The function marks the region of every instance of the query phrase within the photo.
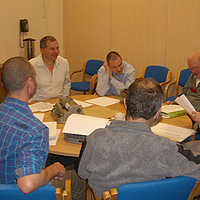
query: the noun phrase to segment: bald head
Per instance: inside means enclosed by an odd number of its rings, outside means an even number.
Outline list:
[[[200,52],[197,52],[195,53],[190,56],[189,57],[187,61],[188,62],[188,66],[192,73],[193,74],[197,77],[195,78],[200,78]]]

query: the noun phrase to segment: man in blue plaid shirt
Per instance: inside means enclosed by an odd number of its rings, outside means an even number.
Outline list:
[[[28,100],[36,93],[36,73],[32,65],[24,57],[13,57],[5,62],[1,71],[1,79],[4,87],[7,93],[7,96],[4,102],[0,104],[0,180],[0,184],[17,184],[20,189],[25,193],[28,193],[33,191],[49,182],[52,178],[62,180],[65,178],[66,172],[64,166],[57,162],[45,168],[43,168],[46,161],[49,149],[49,131],[47,127],[35,117],[33,115],[28,105]]]

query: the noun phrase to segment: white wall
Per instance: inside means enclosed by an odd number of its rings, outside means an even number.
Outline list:
[[[36,39],[35,43],[35,56],[40,55],[39,42],[42,37],[46,35],[52,35],[57,38],[60,46],[60,54],[62,57],[63,51],[63,32],[62,9],[62,0],[7,0],[5,1],[1,0],[0,17],[0,28],[1,26],[0,35],[0,63],[4,62],[4,61],[13,56],[25,56],[25,49],[21,49],[19,45],[20,28],[19,24],[21,19],[28,19],[29,25],[29,32],[24,34],[24,38],[32,38]]]

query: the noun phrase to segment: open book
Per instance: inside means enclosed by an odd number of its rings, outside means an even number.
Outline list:
[[[166,105],[162,106],[162,108],[161,115],[165,118],[171,118],[180,116],[188,114],[188,113],[182,106],[178,105]]]
[[[192,114],[193,111],[196,111],[192,104],[190,102],[184,94],[180,95],[182,96],[176,98],[175,101],[177,103],[182,107],[190,114]]]

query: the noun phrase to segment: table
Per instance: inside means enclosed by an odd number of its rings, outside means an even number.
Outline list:
[[[56,146],[50,146],[50,148],[49,153],[66,156],[74,157],[78,157],[80,152],[81,146],[80,144],[69,143],[69,142],[64,141],[64,132],[63,134],[61,130]],[[106,107],[95,105],[90,106],[83,109],[84,114],[99,117],[97,111],[101,111],[104,115],[104,117],[109,118],[113,116],[115,112],[122,112],[126,113],[126,111],[122,103],[117,103]],[[192,128],[192,123],[190,119],[187,115],[186,115],[178,117],[169,119],[167,119],[163,118],[161,122],[166,123],[173,125],[175,125],[186,128]],[[72,99],[83,101],[99,97],[98,95],[76,95],[71,97],[74,98]],[[51,112],[50,111],[45,113],[44,119],[43,121],[45,122],[50,121],[54,121],[50,114]],[[53,99],[46,100],[43,102],[57,103],[59,100],[59,98],[57,98]],[[64,125],[65,124],[59,124],[58,122],[57,127],[59,129],[63,129]],[[107,96],[114,98],[119,99],[119,96]]]

